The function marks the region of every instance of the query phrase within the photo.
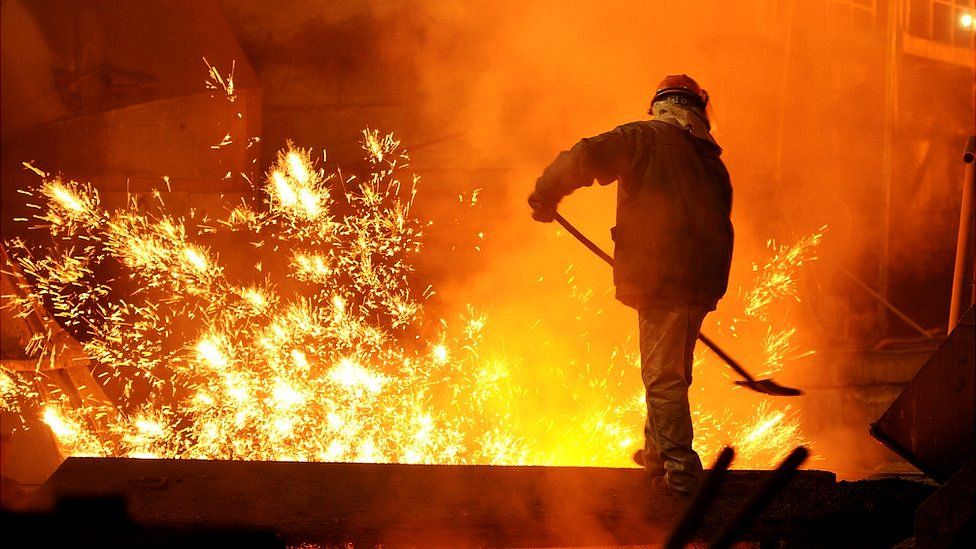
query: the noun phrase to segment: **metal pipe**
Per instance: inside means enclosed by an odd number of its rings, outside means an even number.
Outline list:
[[[665,545],[665,549],[680,549],[686,547],[688,543],[706,517],[706,511],[716,497],[728,472],[729,467],[734,457],[734,448],[724,447],[714,465],[710,469],[685,512],[682,518],[669,537]]]
[[[971,277],[976,277],[976,265],[972,265],[973,270],[968,281],[966,272],[969,265],[967,259],[973,246],[974,212],[974,186],[976,186],[976,172],[974,172],[974,159],[976,159],[976,136],[970,135],[967,141],[963,157],[965,168],[957,243],[949,319],[947,333],[951,333],[959,321],[967,306],[964,302],[965,288],[968,282],[972,287],[971,303],[976,300],[976,281]]]
[[[728,549],[745,534],[762,512],[787,485],[794,476],[797,470],[809,456],[809,452],[805,447],[801,446],[793,450],[770,475],[754,494],[740,506],[738,511],[709,545],[709,549]]]

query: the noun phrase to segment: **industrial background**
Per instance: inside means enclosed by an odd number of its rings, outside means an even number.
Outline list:
[[[850,480],[919,472],[914,465],[867,433],[946,338],[965,169],[962,152],[976,124],[976,11],[972,0],[758,0],[735,10],[720,2],[473,2],[398,0],[57,1],[2,0],[0,16],[2,48],[2,240],[39,240],[21,219],[35,215],[23,192],[38,180],[23,162],[94,185],[106,206],[148,203],[165,184],[167,207],[176,215],[221,215],[229,204],[249,196],[287,142],[327,153],[321,165],[353,173],[370,168],[360,145],[364,128],[393,132],[410,154],[409,170],[421,177],[413,214],[432,220],[415,263],[418,294],[429,285],[437,290],[425,306],[431,316],[451,317],[471,303],[485,307],[490,321],[511,326],[519,316],[573,315],[534,283],[568,271],[608,302],[606,315],[627,316],[601,333],[632,324],[632,319],[606,295],[609,275],[576,244],[547,227],[532,225],[525,199],[543,166],[578,139],[644,116],[654,85],[664,74],[690,73],[710,91],[716,129],[734,185],[737,248],[730,293],[750,279],[767,241],[792,242],[808,234],[823,233],[816,255],[797,276],[798,296],[785,313],[796,328],[795,348],[816,351],[787,363],[777,378],[807,391],[790,407],[817,460],[808,465]],[[68,457],[42,421],[25,431],[16,428],[16,415],[4,411],[2,468],[6,490],[31,492]],[[603,189],[585,189],[564,204],[568,215],[606,247],[614,197]],[[1,359],[12,370],[32,368],[21,321],[5,310]],[[207,64],[234,75],[236,101],[222,101],[206,86]],[[509,353],[569,334],[546,333],[503,337]],[[732,352],[754,360],[746,341],[731,341]],[[85,385],[68,373],[61,384]],[[717,328],[729,324],[720,305]],[[241,252],[229,250],[222,256],[232,263]],[[216,146],[226,134],[234,142]]]

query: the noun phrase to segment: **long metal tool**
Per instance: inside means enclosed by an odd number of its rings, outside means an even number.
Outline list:
[[[713,466],[709,469],[678,524],[673,530],[664,546],[664,549],[681,549],[687,546],[702,523],[710,506],[717,496],[728,471],[735,454],[734,449],[730,447],[724,447]]]
[[[797,396],[803,394],[801,390],[780,385],[771,379],[756,379],[750,374],[735,360],[725,352],[713,341],[700,332],[697,338],[744,379],[735,383],[757,392],[773,396]],[[607,253],[590,240],[558,213],[555,213],[554,219],[568,232],[594,253],[613,267],[613,257]]]
[[[735,515],[709,544],[707,549],[729,549],[746,533],[762,512],[786,486],[809,456],[809,450],[801,446],[794,449],[777,467],[750,498],[741,504]]]

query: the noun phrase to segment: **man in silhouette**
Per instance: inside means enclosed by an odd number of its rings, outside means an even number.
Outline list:
[[[729,175],[720,157],[722,150],[711,134],[707,113],[708,95],[693,79],[683,74],[666,77],[655,92],[649,112],[653,119],[628,123],[595,137],[583,139],[570,150],[560,153],[539,178],[529,201],[535,221],[552,222],[558,202],[576,189],[597,181],[602,185],[618,181],[616,225],[611,232],[615,244],[613,273],[617,299],[638,311],[642,377],[646,390],[647,418],[645,425],[645,447],[633,456],[651,474],[654,484],[684,495],[693,489],[702,471],[701,460],[692,447],[693,429],[687,392],[692,380],[693,351],[702,321],[726,292],[733,244],[733,231],[730,219],[732,191]]]

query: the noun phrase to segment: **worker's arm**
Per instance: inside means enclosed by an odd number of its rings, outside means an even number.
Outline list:
[[[537,180],[534,192],[529,196],[529,203],[533,210],[533,218],[539,221],[548,222],[553,220],[558,202],[578,188],[592,185],[594,180],[605,185],[617,180],[623,170],[631,166],[636,153],[640,130],[636,124],[627,124],[597,136],[583,139],[568,151],[561,152],[553,162],[545,169],[541,177]]]

